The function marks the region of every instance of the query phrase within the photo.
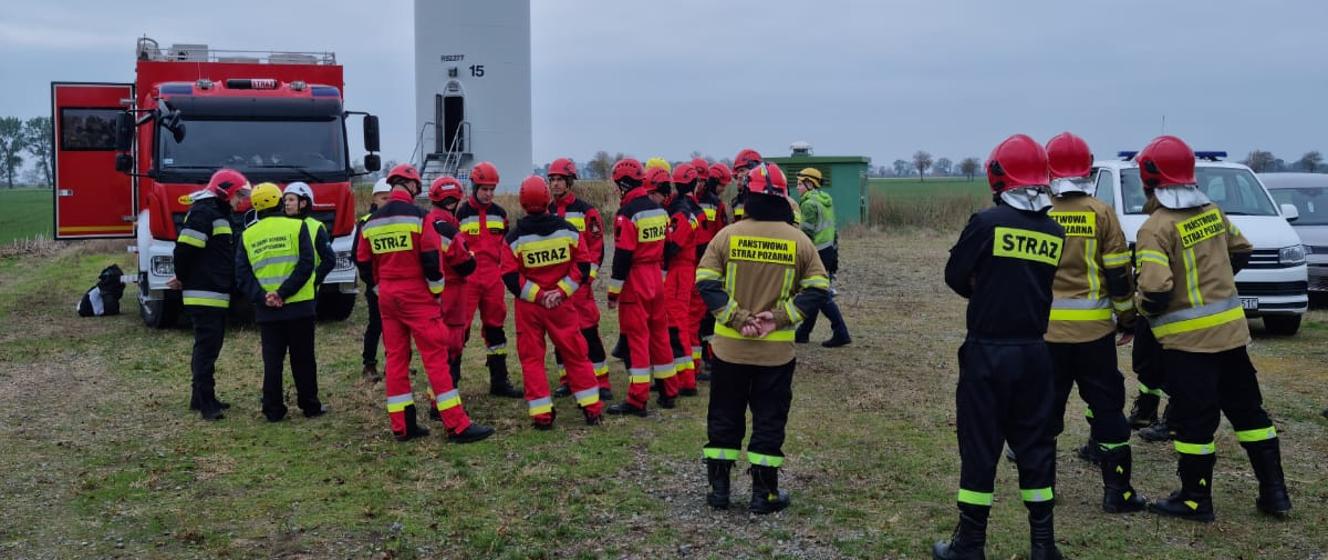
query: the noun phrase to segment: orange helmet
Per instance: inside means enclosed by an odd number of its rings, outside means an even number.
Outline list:
[[[226,168],[222,168],[215,172],[211,177],[206,189],[224,201],[228,201],[239,192],[250,189],[250,185],[246,177],[238,171]]]
[[[1091,175],[1093,155],[1087,143],[1080,137],[1068,132],[1064,132],[1048,140],[1045,149],[1047,153],[1050,179],[1066,179],[1085,178]]]
[[[469,177],[473,186],[496,186],[499,182],[499,174],[497,168],[490,162],[484,161],[476,164],[472,169]]]
[[[1044,147],[1025,134],[1016,134],[999,143],[989,155],[987,163],[987,174],[990,187],[993,192],[999,193],[1018,188],[1034,186],[1048,186],[1050,182],[1048,169],[1047,154]]]
[[[1181,185],[1192,185],[1196,183],[1195,172],[1195,153],[1181,138],[1167,135],[1154,138],[1135,158],[1139,166],[1140,177],[1145,189],[1150,189]]]
[[[539,214],[547,211],[551,200],[551,195],[546,181],[543,177],[532,175],[523,180],[519,189],[519,202],[522,208],[529,214]]]
[[[464,199],[463,188],[459,180],[453,177],[444,175],[434,180],[430,186],[428,192],[428,196],[431,202],[438,203],[442,203],[450,199],[459,200]]]

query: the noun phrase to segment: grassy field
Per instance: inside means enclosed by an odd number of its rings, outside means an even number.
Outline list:
[[[961,228],[973,212],[990,204],[990,193],[985,180],[968,181],[963,179],[943,178],[921,181],[915,178],[869,179],[868,226],[884,230],[900,227],[910,228],[953,229]]]
[[[923,558],[932,541],[950,535],[959,465],[954,433],[955,352],[963,337],[963,303],[938,281],[952,235],[912,230],[845,240],[840,300],[856,343],[839,351],[801,346],[783,482],[795,498],[788,512],[758,519],[741,509],[716,513],[704,507],[704,470],[700,461],[707,391],[646,419],[611,419],[599,428],[584,427],[570,400],[559,400],[560,425],[549,433],[529,428],[523,402],[489,398],[476,342],[468,350],[462,397],[473,418],[499,428],[492,440],[469,446],[449,445],[439,435],[407,444],[394,443],[388,431],[381,386],[359,382],[359,337],[366,313],[360,305],[351,321],[318,326],[320,387],[333,412],[323,418],[267,424],[258,411],[261,376],[257,334],[251,327],[232,330],[218,366],[219,395],[236,405],[219,423],[203,423],[187,410],[191,337],[187,331],[147,331],[135,315],[94,319],[75,318],[72,305],[105,264],[130,261],[117,245],[67,245],[41,257],[0,260],[0,401],[0,557],[239,558],[577,558],[630,557]],[[1256,323],[1252,351],[1268,406],[1278,424],[1295,511],[1289,522],[1269,521],[1254,512],[1254,476],[1228,427],[1219,432],[1216,489],[1217,523],[1202,526],[1143,514],[1109,516],[1099,512],[1100,480],[1096,468],[1074,458],[1073,449],[1086,438],[1082,403],[1073,398],[1059,454],[1058,541],[1073,558],[1323,558],[1328,546],[1328,423],[1318,413],[1328,402],[1328,313],[1314,310],[1297,338],[1265,337]],[[1013,467],[1001,464],[988,548],[991,558],[1023,558],[1027,531]],[[1174,454],[1169,445],[1137,443],[1136,487],[1151,498],[1174,489]],[[606,311],[603,336],[612,342],[617,316]],[[738,496],[749,487],[740,470],[734,477]],[[614,363],[614,381],[621,396],[623,367]]]
[[[868,186],[872,193],[878,193],[887,197],[910,198],[914,199],[941,196],[977,196],[985,198],[989,196],[989,189],[984,177],[978,177],[971,181],[961,178],[946,177],[929,179],[924,182],[914,178],[879,178],[869,179]]]
[[[24,189],[0,189],[0,246],[16,240],[30,238],[36,235],[50,237],[52,217],[52,191],[48,189],[22,188]]]

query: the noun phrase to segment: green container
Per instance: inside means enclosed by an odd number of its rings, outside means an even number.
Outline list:
[[[808,167],[816,168],[821,172],[824,178],[822,189],[827,191],[833,198],[837,227],[841,228],[847,225],[864,223],[866,219],[868,188],[867,174],[871,161],[869,157],[859,156],[812,156],[796,155],[785,157],[765,157],[765,161],[777,164],[784,170],[789,182],[790,194],[797,198],[796,187],[796,176],[799,171]]]

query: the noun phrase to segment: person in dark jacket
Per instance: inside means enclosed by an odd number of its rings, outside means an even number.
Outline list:
[[[363,336],[362,363],[362,380],[372,384],[380,381],[382,377],[377,368],[378,345],[382,335],[382,326],[376,287],[372,275],[372,267],[360,267],[359,275],[365,286],[365,297],[368,310],[368,319]],[[375,211],[388,202],[392,188],[387,182],[385,177],[376,181],[372,189],[369,211],[360,217],[357,222],[357,234],[353,237],[351,255],[357,254],[360,237],[358,230],[362,230]]]
[[[239,251],[235,253],[236,285],[255,305],[255,320],[260,328],[264,369],[262,411],[269,422],[283,421],[287,413],[282,386],[283,363],[289,353],[299,406],[307,418],[324,414],[325,409],[318,398],[314,344],[315,295],[314,276],[315,250],[305,221],[284,216],[281,207],[282,193],[276,185],[264,182],[254,189],[252,201],[260,219],[241,234]]]
[[[282,205],[284,216],[304,221],[314,244],[315,254],[314,288],[316,295],[328,274],[333,270],[336,260],[336,254],[332,246],[330,234],[325,224],[311,215],[315,203],[312,188],[306,183],[297,181],[288,184],[283,191]]]
[[[215,362],[222,348],[234,277],[234,248],[231,215],[248,200],[250,187],[246,178],[237,171],[222,168],[212,176],[206,188],[191,195],[192,204],[180,229],[173,253],[176,276],[167,282],[170,288],[182,290],[182,302],[193,326],[195,340],[191,358],[192,386],[190,409],[199,411],[203,420],[219,420],[229,405],[217,399],[215,392]]]

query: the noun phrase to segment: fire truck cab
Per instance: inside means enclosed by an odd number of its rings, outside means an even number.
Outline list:
[[[341,320],[350,315],[357,295],[357,274],[351,251],[356,228],[355,203],[350,181],[358,172],[351,166],[345,121],[352,115],[363,115],[364,147],[368,152],[359,175],[380,168],[377,117],[348,111],[343,108],[343,71],[332,53],[227,51],[209,49],[206,45],[176,45],[164,49],[147,37],[138,40],[136,74],[134,83],[52,83],[55,155],[55,235],[57,239],[133,238],[138,260],[137,280],[141,315],[148,326],[165,327],[175,324],[180,306],[180,293],[166,285],[174,275],[173,247],[192,197],[220,167],[242,171],[252,184],[304,181],[315,191],[312,215],[326,226],[338,259],[318,295],[319,318]],[[255,218],[250,210],[233,216],[237,232]],[[232,305],[232,309],[248,310],[248,305]]]

